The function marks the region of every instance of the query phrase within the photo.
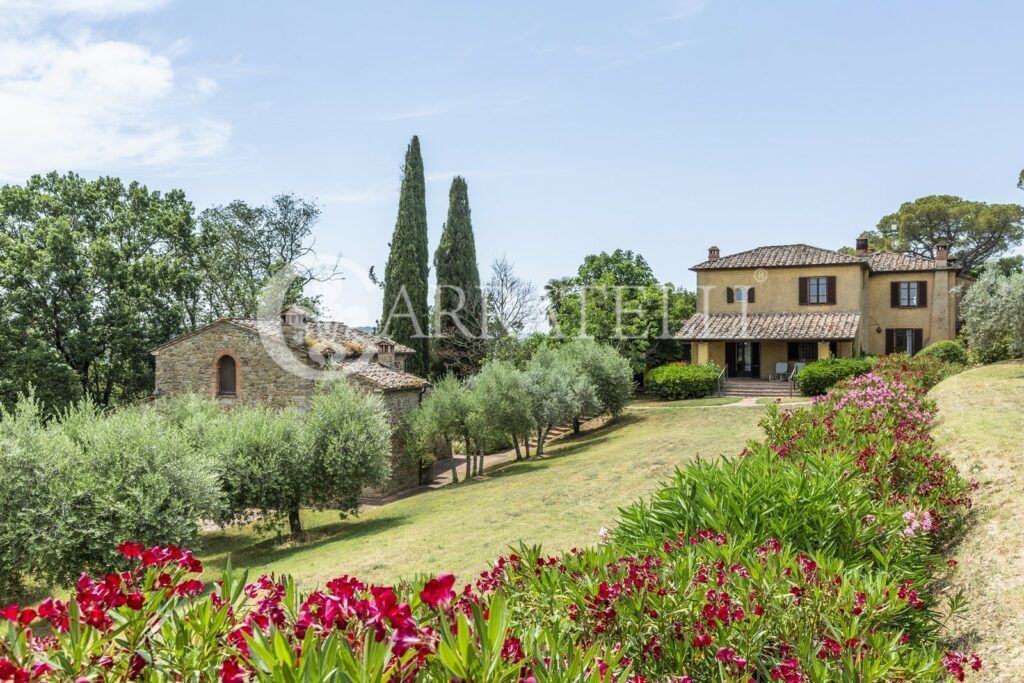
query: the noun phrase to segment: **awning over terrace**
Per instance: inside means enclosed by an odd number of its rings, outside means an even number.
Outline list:
[[[676,339],[683,341],[761,341],[768,340],[791,341],[833,341],[852,340],[857,336],[861,315],[857,312],[823,312],[815,313],[727,313],[695,314],[684,323]]]

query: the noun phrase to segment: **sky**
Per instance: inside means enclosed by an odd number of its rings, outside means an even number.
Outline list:
[[[838,249],[904,202],[929,194],[952,194],[989,203],[1024,202],[1015,180],[1024,164],[1024,74],[1019,53],[1024,3],[919,1],[801,2],[654,0],[647,2],[251,2],[219,0],[0,0],[0,183],[23,183],[31,174],[55,170],[139,180],[154,190],[183,189],[198,209],[239,199],[259,204],[290,191],[322,203],[315,248],[326,262],[341,256],[347,279],[323,292],[328,317],[368,325],[380,316],[380,292],[365,280],[370,265],[382,272],[395,219],[403,157],[411,135],[420,135],[425,166],[431,249],[436,247],[445,217],[449,184],[456,173],[467,178],[481,272],[505,254],[519,274],[540,286],[549,279],[573,274],[586,254],[623,248],[643,254],[660,280],[693,287],[692,267],[714,243],[726,254],[766,244],[806,243]]]

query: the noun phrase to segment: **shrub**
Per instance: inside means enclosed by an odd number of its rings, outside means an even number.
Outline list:
[[[843,358],[831,357],[812,362],[803,368],[796,376],[797,383],[804,395],[823,395],[840,381],[861,375],[870,371],[877,358],[872,356],[862,356],[851,358]]]
[[[829,358],[816,361],[809,364],[796,375],[796,380],[798,387],[803,395],[815,396],[824,394],[840,381],[864,374],[870,371],[876,360],[874,357],[858,357],[856,358]]]
[[[3,523],[0,527],[0,561],[7,570],[4,592],[16,591],[22,578],[29,575],[55,585],[69,586],[82,571],[105,571],[117,566],[119,558],[111,542],[135,537],[149,543],[197,544],[200,520],[220,517],[224,499],[212,459],[190,448],[182,432],[152,410],[123,410],[106,416],[90,404],[82,403],[60,420],[42,424],[36,403],[23,400],[13,414],[0,414],[0,447],[5,475],[0,489]]]
[[[890,354],[878,360],[874,367],[873,371],[891,381],[916,387],[923,391],[927,391],[946,378],[963,370],[963,365],[948,363],[934,356],[930,355],[909,357],[904,354]]]
[[[958,340],[941,340],[931,344],[920,351],[916,357],[933,357],[944,362],[952,364],[965,365],[969,362],[968,352],[962,343]]]
[[[721,370],[714,362],[703,365],[692,366],[673,364],[662,365],[647,372],[645,376],[645,388],[662,399],[672,400],[698,398],[708,396],[716,392],[718,387],[718,378]]]

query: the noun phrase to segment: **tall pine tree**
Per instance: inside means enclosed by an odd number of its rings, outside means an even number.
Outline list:
[[[478,370],[485,350],[482,334],[485,330],[483,303],[468,196],[468,188],[464,178],[457,176],[453,179],[449,195],[449,211],[440,242],[434,256],[434,265],[437,285],[435,305],[436,333],[433,362],[436,376],[449,371],[464,377]]]
[[[406,153],[399,203],[398,217],[390,246],[391,250],[385,271],[383,313],[381,319],[381,333],[413,349],[417,352],[407,361],[406,370],[425,377],[430,369],[429,348],[429,320],[428,297],[429,257],[424,172],[418,137],[413,136]]]

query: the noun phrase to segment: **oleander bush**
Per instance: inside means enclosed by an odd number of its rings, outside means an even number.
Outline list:
[[[798,410],[767,409],[764,442],[752,443],[739,457],[686,466],[654,496],[621,512],[619,525],[603,544],[549,557],[535,547],[520,546],[470,583],[458,585],[451,574],[420,578],[392,587],[366,585],[349,576],[331,580],[323,589],[300,595],[289,579],[261,576],[250,582],[228,569],[223,581],[208,587],[193,577],[202,568],[187,550],[124,543],[118,546],[130,569],[103,577],[81,577],[72,601],[46,600],[36,609],[11,605],[0,612],[0,680],[289,681],[450,681],[692,683],[697,681],[768,682],[959,681],[982,666],[976,655],[940,649],[941,625],[958,603],[939,600],[943,546],[960,534],[972,487],[933,446],[929,431],[936,409],[920,388],[930,374],[891,360],[876,371],[841,383],[827,395]],[[41,619],[54,636],[37,637]]]
[[[645,389],[662,399],[673,400],[699,398],[709,396],[715,393],[718,387],[718,378],[721,370],[714,362],[701,365],[685,365],[672,363],[653,368],[646,373],[644,381]]]
[[[851,358],[827,358],[810,363],[797,373],[796,378],[797,385],[803,395],[810,396],[816,396],[824,394],[841,381],[864,374],[870,371],[877,360],[874,356]]]
[[[905,384],[923,391],[928,391],[944,379],[960,372],[964,369],[963,365],[946,362],[934,356],[918,354],[910,358],[904,354],[890,354],[879,359],[873,369],[874,372],[893,382]]]

